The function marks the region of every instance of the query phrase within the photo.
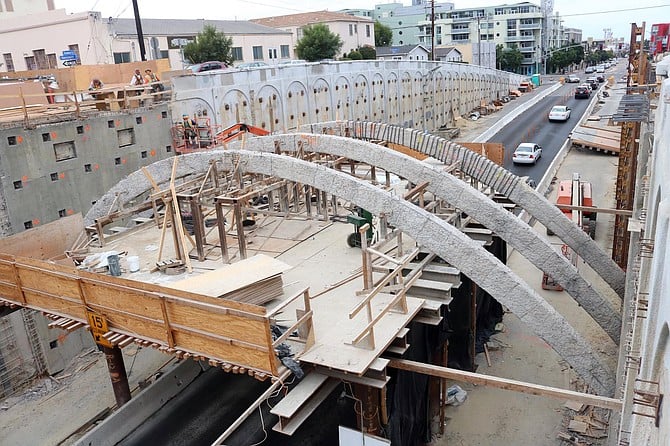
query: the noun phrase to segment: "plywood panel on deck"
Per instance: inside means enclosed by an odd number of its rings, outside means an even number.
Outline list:
[[[166,284],[169,288],[202,294],[213,297],[219,297],[230,294],[235,291],[253,284],[259,281],[279,274],[292,268],[285,263],[263,254],[259,254],[244,260],[198,275],[193,276],[179,281]]]
[[[316,343],[300,357],[301,361],[360,375],[366,372],[370,366],[392,342],[395,338],[420,310],[424,300],[407,297],[408,314],[389,312],[378,322],[374,331],[375,346],[373,350],[352,346],[351,342],[367,324],[366,310],[361,311],[354,319],[350,320],[347,313],[363,298],[357,296],[353,293],[335,293],[323,295],[311,301]],[[373,318],[395,296],[381,293],[372,299],[372,308]]]

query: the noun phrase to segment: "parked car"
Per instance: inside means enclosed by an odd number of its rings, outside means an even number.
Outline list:
[[[604,65],[598,65],[596,68],[596,72],[599,73],[603,73],[605,72],[605,68]]]
[[[298,59],[294,60],[284,60],[279,62],[278,65],[279,66],[297,65],[301,65],[307,63],[307,61],[301,59]]]
[[[587,99],[589,98],[591,93],[590,88],[589,86],[585,85],[580,85],[576,87],[574,95],[575,99],[585,98]]]
[[[254,61],[256,62],[252,62],[242,63],[236,66],[237,69],[244,70],[256,68],[267,68],[270,66],[266,63],[261,61]]]
[[[214,61],[209,61],[201,63],[192,65],[186,68],[194,73],[204,72],[207,71],[227,69],[228,67],[224,62]]]
[[[570,75],[566,78],[565,82],[568,83],[580,83],[581,81],[579,77],[575,75]]]
[[[514,164],[536,164],[542,153],[542,147],[535,143],[521,143],[515,150],[512,156],[512,160]]]
[[[562,121],[564,122],[569,120],[571,115],[571,109],[564,105],[554,105],[550,111],[548,117],[549,121]]]

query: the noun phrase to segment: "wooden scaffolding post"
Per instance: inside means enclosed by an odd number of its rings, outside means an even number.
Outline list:
[[[222,256],[222,261],[225,263],[230,263],[228,246],[227,245],[227,236],[225,226],[225,220],[223,208],[223,204],[218,197],[214,200],[217,218],[217,225],[219,237],[219,242],[221,250]]]
[[[186,250],[186,243],[181,215],[181,211],[175,188],[175,179],[178,157],[174,157],[170,183],[170,190],[173,201],[173,205],[174,217],[173,221],[176,221],[176,225],[179,238],[180,244],[184,254],[183,259],[186,265],[188,273],[192,272],[192,266],[188,252]]]

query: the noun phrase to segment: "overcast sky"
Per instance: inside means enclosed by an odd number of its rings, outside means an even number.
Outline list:
[[[140,15],[145,18],[164,18],[240,20],[321,10],[329,10],[334,11],[347,8],[373,9],[376,4],[389,3],[379,0],[225,0],[220,1],[202,0],[138,0]],[[595,1],[573,0],[554,0],[554,12],[559,12],[563,16],[564,26],[583,29],[583,38],[591,37],[602,39],[606,28],[611,29],[614,37],[625,37],[627,42],[630,38],[630,24],[646,22],[646,34],[647,38],[652,24],[670,22],[670,0],[599,0]],[[133,17],[132,0],[56,0],[56,7],[65,9],[70,13],[92,10],[101,12],[103,17]],[[454,0],[455,9],[518,3],[514,0]],[[397,0],[398,3],[411,4],[411,0]],[[541,0],[531,2],[540,5]],[[423,0],[429,5],[431,0]]]

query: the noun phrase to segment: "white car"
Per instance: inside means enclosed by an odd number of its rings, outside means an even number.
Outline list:
[[[554,105],[550,111],[548,117],[549,121],[564,121],[564,122],[569,120],[571,115],[571,109],[564,105]]]
[[[568,83],[580,83],[580,81],[581,81],[579,77],[575,75],[570,75],[566,78],[565,82]]]
[[[512,156],[512,160],[514,164],[536,164],[542,153],[542,148],[540,145],[533,143],[521,143],[515,150]]]

